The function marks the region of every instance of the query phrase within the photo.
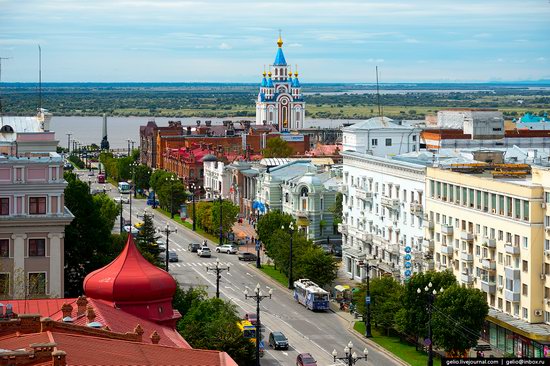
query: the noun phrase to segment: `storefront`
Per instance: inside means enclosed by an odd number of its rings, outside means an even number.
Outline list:
[[[513,354],[517,357],[545,357],[550,358],[550,325],[544,324],[531,324],[494,310],[490,309],[489,314],[482,330],[481,338],[489,343],[495,349],[503,353]]]

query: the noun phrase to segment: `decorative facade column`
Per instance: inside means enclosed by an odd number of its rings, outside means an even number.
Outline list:
[[[26,290],[25,285],[27,281],[26,279],[25,266],[25,250],[27,235],[20,233],[16,233],[11,236],[13,243],[14,252],[13,255],[13,271],[11,280],[13,289],[13,295],[15,299],[24,298]]]
[[[54,298],[63,296],[64,290],[64,280],[63,275],[64,271],[62,257],[63,250],[62,239],[65,235],[62,233],[50,233],[48,235],[50,248],[49,249],[49,279],[48,284],[50,297]]]

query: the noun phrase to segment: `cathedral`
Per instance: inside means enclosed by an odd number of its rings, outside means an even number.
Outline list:
[[[272,124],[276,126],[280,132],[286,132],[302,128],[305,116],[305,103],[304,103],[297,71],[293,73],[290,66],[287,63],[282,49],[283,43],[280,34],[277,42],[278,48],[273,65],[270,65],[268,74],[264,70],[256,106],[256,125]]]

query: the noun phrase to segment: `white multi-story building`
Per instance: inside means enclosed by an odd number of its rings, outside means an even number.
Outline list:
[[[350,278],[361,281],[367,274],[359,262],[368,259],[377,259],[370,262],[377,266],[377,270],[382,273],[389,273],[400,279],[405,279],[415,272],[434,268],[431,259],[431,248],[422,246],[424,233],[423,221],[425,166],[356,152],[344,151],[343,156],[343,180],[341,188],[343,195],[343,222],[340,226],[342,236],[344,267]]]
[[[230,194],[230,174],[226,164],[222,161],[218,161],[213,155],[207,155],[203,161],[204,183],[204,188],[206,192],[206,198],[215,198],[215,193],[218,194],[221,192],[223,198],[229,198]]]
[[[375,117],[367,120],[358,122],[342,129],[343,135],[343,151],[355,151],[360,153],[383,157],[392,156],[419,150],[420,132],[419,128],[406,125],[399,125],[392,120],[386,117]]]

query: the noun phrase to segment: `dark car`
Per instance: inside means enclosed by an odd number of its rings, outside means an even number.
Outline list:
[[[201,244],[197,243],[190,243],[188,246],[188,250],[191,252],[196,252],[201,248]]]
[[[74,168],[74,166],[70,163],[65,163],[63,167],[64,170],[68,170],[72,171]]]
[[[257,318],[256,313],[248,313],[246,314],[244,319],[249,321],[252,325],[256,325],[257,321]]]
[[[276,350],[281,349],[288,350],[289,346],[288,340],[285,335],[281,332],[271,332],[269,336],[269,346]]]
[[[247,252],[243,252],[238,254],[238,259],[244,261],[254,261],[258,258],[257,257],[255,254]]]
[[[168,253],[169,254],[168,261],[171,262],[179,262],[179,259],[177,254],[175,251],[169,250]],[[163,263],[166,259],[166,252],[160,252],[159,254],[159,258]]]
[[[316,360],[312,357],[310,353],[302,353],[297,356],[296,362],[296,366],[317,366],[317,364]]]

